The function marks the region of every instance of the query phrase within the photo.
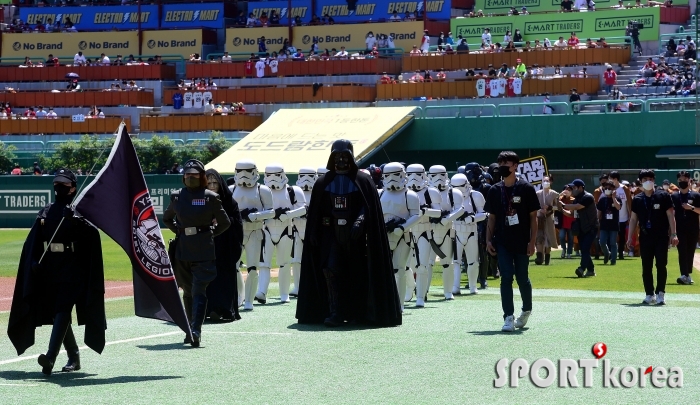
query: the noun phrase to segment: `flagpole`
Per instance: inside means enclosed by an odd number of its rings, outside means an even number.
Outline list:
[[[40,259],[39,258],[38,264],[41,264],[42,261],[57,233],[65,219],[65,215],[59,223],[57,227],[44,250]],[[102,149],[100,154],[95,161],[92,167],[88,173],[79,189],[76,191],[75,195],[79,195],[83,187],[84,187],[94,168],[103,154],[107,147]],[[122,124],[118,127],[117,133],[120,133],[121,128],[124,123],[122,120]],[[73,210],[75,205],[74,203],[69,205],[71,210]]]

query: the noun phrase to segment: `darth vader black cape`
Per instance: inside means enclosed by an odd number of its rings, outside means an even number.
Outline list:
[[[377,326],[392,326],[401,325],[402,317],[391,257],[381,205],[376,188],[370,176],[359,171],[355,165],[346,176],[351,178],[362,194],[365,205],[365,231],[367,238],[365,249],[352,256],[354,260],[348,266],[350,273],[348,277],[351,281],[346,287],[344,296],[353,301],[351,305],[354,319],[361,323]],[[327,200],[323,197],[326,186],[331,183],[336,175],[329,162],[329,171],[317,180],[312,191],[311,203],[307,212],[306,236],[302,255],[301,274],[296,314],[299,323],[322,323],[330,314],[327,287],[322,267],[323,263],[325,244],[322,239],[322,203]],[[315,235],[319,241],[318,246],[311,245],[309,235]]]
[[[40,276],[32,271],[32,265],[37,262],[44,250],[44,245],[41,240],[39,226],[50,206],[48,204],[39,214],[24,244],[18,269],[7,333],[19,356],[35,343],[35,328],[44,325],[53,325],[53,308],[42,303],[42,290]],[[104,296],[105,292],[101,242],[98,230],[88,223],[83,232],[74,243],[77,251],[82,253],[76,256],[75,264],[82,267],[88,275],[84,288],[76,300],[75,309],[79,325],[85,325],[85,344],[99,354],[104,350],[106,323]],[[80,217],[75,221],[84,221]]]

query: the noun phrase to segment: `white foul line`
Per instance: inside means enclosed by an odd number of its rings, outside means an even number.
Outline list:
[[[206,334],[239,334],[260,335],[292,335],[292,333],[269,332],[253,332],[233,331],[207,331]]]

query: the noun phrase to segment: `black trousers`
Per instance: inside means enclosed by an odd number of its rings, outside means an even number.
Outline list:
[[[188,298],[202,295],[206,297],[207,286],[216,278],[216,265],[214,260],[197,262],[182,261],[175,259],[175,274],[177,283],[183,290],[183,296]]]
[[[680,272],[681,274],[686,276],[692,273],[694,256],[698,239],[699,232],[697,229],[691,230],[687,230],[679,229],[677,235],[679,243],[677,247],[678,251],[678,257]]]
[[[626,229],[628,225],[628,221],[619,223],[618,240],[618,248],[617,250],[619,259],[623,259],[626,251],[626,246],[627,236]]]
[[[646,234],[642,231],[639,238],[642,267],[642,277],[646,295],[653,295],[661,292],[665,292],[665,288],[667,277],[668,245],[669,238],[666,232],[657,235],[651,234]],[[656,261],[657,277],[657,284],[655,289],[653,272],[654,260]]]

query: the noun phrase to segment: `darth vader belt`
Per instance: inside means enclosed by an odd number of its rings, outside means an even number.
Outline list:
[[[196,235],[196,234],[206,232],[211,232],[211,228],[207,226],[208,227],[189,227],[183,228],[185,236],[189,236]]]
[[[68,244],[60,243],[53,243],[49,244],[49,250],[53,253],[60,253],[68,251],[74,252],[74,247],[72,242]]]

